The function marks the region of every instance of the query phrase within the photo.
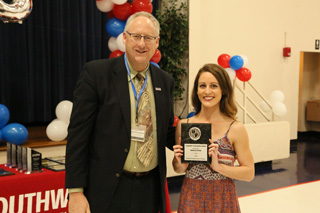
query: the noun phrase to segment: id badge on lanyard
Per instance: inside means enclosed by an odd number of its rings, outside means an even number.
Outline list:
[[[131,139],[135,141],[144,142],[145,142],[146,128],[146,126],[142,125],[133,125],[131,129]]]
[[[145,142],[146,130],[146,126],[144,125],[138,125],[138,105],[139,101],[147,82],[148,78],[148,72],[143,86],[141,90],[139,96],[137,93],[132,81],[130,71],[127,60],[126,53],[124,55],[125,64],[128,74],[130,78],[132,89],[135,97],[137,101],[136,110],[136,114],[135,125],[132,125],[131,130],[131,139],[135,141],[144,142]]]

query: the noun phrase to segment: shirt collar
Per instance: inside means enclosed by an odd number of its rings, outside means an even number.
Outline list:
[[[134,79],[138,73],[139,73],[145,78],[147,73],[149,69],[149,65],[147,66],[145,70],[139,72],[137,71],[132,67],[129,61],[126,62],[128,62],[129,70],[130,68],[131,79]],[[130,78],[128,78],[128,81],[130,81]]]

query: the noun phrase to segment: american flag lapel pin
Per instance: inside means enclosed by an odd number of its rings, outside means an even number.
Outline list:
[[[155,87],[156,92],[157,91],[161,91],[161,88],[157,87]]]

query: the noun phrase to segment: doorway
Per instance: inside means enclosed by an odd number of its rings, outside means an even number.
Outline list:
[[[298,124],[298,132],[316,131],[320,132],[320,121],[311,121],[307,119],[307,105],[308,101],[315,101],[320,100],[320,53],[316,52],[300,52],[300,63],[299,86],[299,93]],[[320,113],[320,107],[318,112],[316,113]]]

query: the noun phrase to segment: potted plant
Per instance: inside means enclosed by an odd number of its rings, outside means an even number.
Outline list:
[[[182,95],[185,90],[182,84],[182,79],[187,73],[186,69],[182,65],[183,60],[187,57],[188,49],[188,15],[187,17],[188,8],[186,3],[181,3],[178,7],[177,0],[169,0],[165,2],[162,2],[162,6],[156,12],[157,17],[160,24],[160,42],[159,49],[161,53],[161,60],[158,65],[164,70],[171,74],[175,80],[175,85],[174,94],[175,100],[181,100],[183,99]]]

